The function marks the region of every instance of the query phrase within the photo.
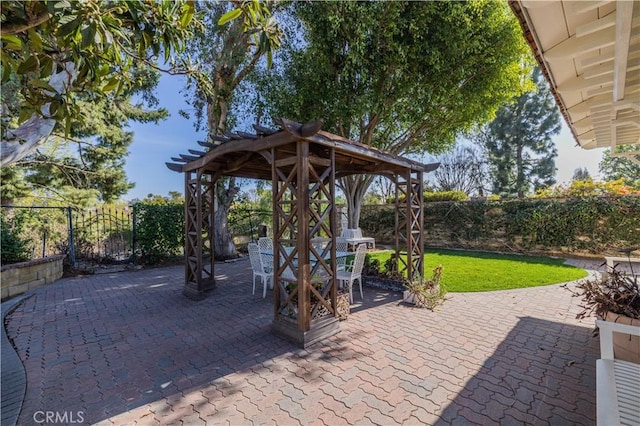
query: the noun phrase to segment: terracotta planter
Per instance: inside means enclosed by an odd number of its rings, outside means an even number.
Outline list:
[[[613,334],[614,358],[622,360],[640,364],[640,337],[617,333]],[[607,312],[605,319],[607,321],[631,325],[640,327],[640,319],[633,319],[623,315]]]

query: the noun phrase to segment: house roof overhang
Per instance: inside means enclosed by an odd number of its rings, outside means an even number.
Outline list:
[[[288,150],[295,155],[297,144],[305,141],[310,143],[309,154],[313,161],[329,161],[331,148],[335,149],[335,173],[337,178],[355,174],[377,174],[390,176],[407,171],[431,172],[438,167],[439,163],[424,164],[407,158],[389,153],[321,130],[322,121],[315,121],[302,124],[279,118],[276,122],[280,128],[276,130],[255,125],[256,134],[242,132],[228,133],[224,137],[216,136],[216,142],[198,142],[209,151],[189,149],[189,153],[171,159],[180,163],[166,163],[169,169],[179,172],[189,172],[198,171],[211,174],[215,177],[226,176],[272,180],[272,148]],[[294,162],[289,166],[294,168]]]
[[[615,1],[520,0],[509,0],[510,7],[522,25],[524,35],[544,73],[562,113],[577,143],[584,149],[589,149],[633,145],[640,154],[640,2],[627,0]]]

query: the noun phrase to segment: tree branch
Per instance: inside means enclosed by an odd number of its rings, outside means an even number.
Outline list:
[[[0,36],[9,35],[13,35],[25,32],[32,28],[37,27],[51,18],[48,12],[43,12],[43,13],[32,18],[27,22],[23,24],[3,24],[0,28]]]
[[[41,114],[33,114],[28,120],[21,124],[18,128],[7,130],[6,135],[0,142],[0,166],[9,165],[19,160],[32,152],[45,141],[51,134],[56,124],[56,120],[51,118],[47,118],[50,114],[50,102],[41,107]],[[68,91],[75,80],[77,73],[73,62],[64,63],[64,70],[50,76],[49,83],[58,93],[63,94]]]
[[[233,91],[238,84],[245,78],[247,74],[253,70],[260,57],[262,56],[262,52],[258,48],[254,53],[252,58],[249,64],[248,64],[236,74],[232,81],[230,88],[230,91]]]

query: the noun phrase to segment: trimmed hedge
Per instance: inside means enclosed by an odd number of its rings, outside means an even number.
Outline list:
[[[424,212],[425,241],[427,246],[438,247],[471,248],[492,250],[526,252],[562,252],[600,254],[640,248],[640,196],[620,196],[616,197],[601,197],[509,200],[501,201],[476,200],[460,202],[425,203]],[[366,234],[383,241],[392,242],[394,238],[394,229],[395,214],[393,206],[365,206],[362,211],[360,225]]]

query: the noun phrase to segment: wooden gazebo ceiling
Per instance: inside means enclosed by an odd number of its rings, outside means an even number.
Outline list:
[[[197,143],[209,151],[190,149],[188,154],[182,154],[171,159],[179,163],[166,163],[169,169],[179,172],[191,172],[199,170],[211,174],[215,177],[228,176],[268,180],[272,180],[271,149],[277,147],[280,153],[290,151],[291,155],[296,156],[298,142],[305,141],[310,142],[309,148],[310,156],[320,161],[330,161],[329,148],[335,148],[335,169],[336,177],[358,174],[373,174],[390,175],[411,171],[431,172],[438,167],[439,163],[425,164],[392,154],[380,150],[321,130],[321,121],[313,121],[304,125],[283,119],[275,121],[281,129],[272,129],[254,125],[255,134],[240,132],[227,134],[223,137],[215,136],[216,144],[208,142]]]

